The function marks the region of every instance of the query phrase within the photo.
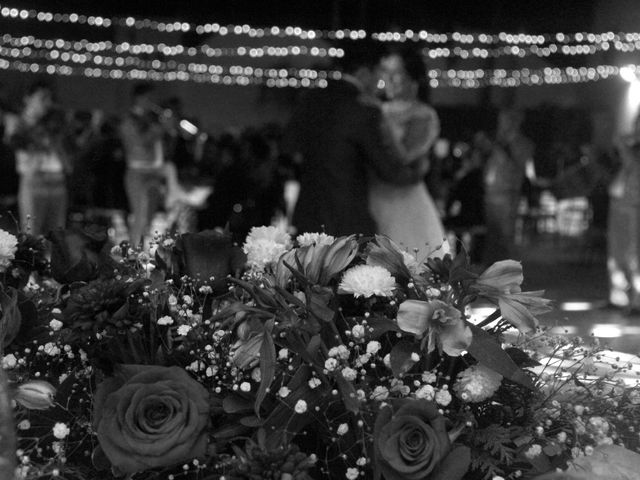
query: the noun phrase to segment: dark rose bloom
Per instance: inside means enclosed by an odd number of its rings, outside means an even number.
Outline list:
[[[72,292],[68,299],[63,314],[62,321],[80,335],[92,337],[95,333],[104,329],[125,329],[140,320],[141,310],[135,298],[132,302],[132,296],[140,297],[148,281],[144,279],[138,279],[130,282],[114,279],[109,280],[96,280]]]
[[[66,284],[74,282],[90,281],[98,277],[100,263],[108,246],[108,237],[104,229],[86,230],[75,228],[73,229],[52,231],[49,238],[51,242],[51,273],[56,281]]]
[[[176,248],[180,267],[180,275],[186,275],[199,282],[209,282],[215,291],[220,292],[226,291],[226,276],[231,275],[238,275],[243,269],[246,261],[246,257],[240,248],[233,244],[231,236],[228,232],[222,232],[207,230],[199,233],[189,233],[181,235],[177,242]]]
[[[136,365],[121,365],[114,376],[107,379],[98,386],[94,399],[94,423],[100,446],[112,465],[113,469],[121,474],[129,474],[152,468],[169,466],[191,459],[204,456],[207,446],[210,403],[208,391],[179,367],[171,367]]]
[[[405,399],[382,408],[376,420],[374,434],[374,451],[376,471],[387,480],[460,480],[468,470],[470,461],[470,452],[468,448],[461,446],[453,448],[445,425],[445,418],[439,413],[435,404],[426,400]]]

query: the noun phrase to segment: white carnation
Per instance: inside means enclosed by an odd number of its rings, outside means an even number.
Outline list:
[[[328,235],[324,233],[303,233],[305,234],[298,235],[296,239],[300,247],[310,246],[331,245],[335,241],[335,237]]]
[[[486,367],[481,365],[474,365],[460,373],[454,386],[454,390],[463,401],[470,402],[481,402],[491,397],[497,391],[501,384],[502,379],[501,375]]]
[[[352,294],[356,297],[384,296],[388,297],[392,296],[396,284],[395,279],[388,270],[380,266],[366,265],[358,265],[346,271],[339,286],[340,293],[348,293]]]
[[[252,269],[260,271],[265,269],[267,266],[276,262],[282,254],[289,250],[292,246],[291,238],[287,232],[279,228],[270,226],[266,227],[253,227],[249,233],[243,246],[243,250],[247,255],[247,262]]]
[[[17,238],[13,235],[4,230],[0,229],[0,272],[4,272],[8,268],[15,257],[18,242]]]

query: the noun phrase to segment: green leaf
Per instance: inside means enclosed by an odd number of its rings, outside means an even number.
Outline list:
[[[395,322],[384,316],[380,315],[374,315],[367,319],[367,327],[373,330],[368,332],[368,336],[372,339],[377,339],[384,334],[391,331],[394,332],[399,332],[401,331],[396,322]]]
[[[320,287],[307,290],[308,307],[309,311],[320,320],[326,322],[331,322],[335,315],[335,311],[328,305],[334,295],[330,289]]]
[[[247,399],[235,394],[230,394],[224,398],[222,404],[224,412],[228,414],[234,414],[234,413],[251,411],[253,407],[253,403]]]
[[[274,324],[274,320],[270,319],[265,323],[263,341],[260,350],[260,362],[261,382],[256,397],[254,408],[256,415],[260,418],[260,407],[273,380],[275,374],[276,358],[275,346],[273,341],[272,334]]]
[[[298,298],[283,288],[279,286],[274,287],[278,293],[287,301],[296,307],[303,308],[305,308],[305,304]]]
[[[293,391],[277,405],[269,415],[263,427],[267,433],[267,444],[274,446],[278,445],[291,439],[308,424],[315,420],[315,407],[324,403],[328,392],[322,385],[312,390],[306,383],[299,388]],[[301,414],[295,413],[294,408],[298,400],[304,400],[307,404],[307,412]]]
[[[19,332],[22,321],[21,314],[18,305],[18,291],[8,286],[6,293],[0,286],[0,347],[4,347],[10,344],[15,338]],[[2,348],[0,348],[1,353]]]
[[[335,378],[345,407],[347,411],[354,413],[358,413],[359,409],[359,403],[355,389],[352,383],[348,381],[339,373]]]
[[[254,428],[260,427],[264,423],[263,420],[262,420],[255,416],[247,416],[247,417],[240,418],[239,423],[244,426]]]
[[[530,377],[525,374],[523,370],[519,368],[511,358],[507,352],[505,352],[495,338],[480,328],[474,325],[470,325],[473,334],[473,338],[471,344],[467,350],[478,362],[490,368],[510,380],[520,384],[530,389],[534,390],[534,385]]]
[[[414,352],[416,352],[416,347],[415,343],[408,340],[402,340],[393,347],[390,353],[390,358],[391,368],[394,376],[399,377],[405,373],[413,366],[415,362],[411,357]]]

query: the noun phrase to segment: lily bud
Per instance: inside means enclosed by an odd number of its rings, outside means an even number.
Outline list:
[[[22,384],[17,387],[15,395],[15,401],[27,409],[38,410],[42,410],[47,409],[53,406],[56,390],[49,382],[34,380]]]
[[[479,290],[493,289],[498,292],[503,293],[516,293],[520,292],[521,285],[523,281],[523,273],[521,263],[513,260],[502,260],[494,263],[477,278],[475,287]]]

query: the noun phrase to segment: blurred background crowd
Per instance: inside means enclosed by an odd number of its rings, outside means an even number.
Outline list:
[[[2,104],[2,141],[0,189],[1,221],[4,229],[16,230],[19,220],[36,234],[67,225],[91,222],[107,225],[114,239],[139,241],[142,235],[168,231],[186,232],[228,226],[240,242],[252,226],[290,221],[298,190],[299,161],[281,146],[286,125],[273,123],[210,134],[200,128],[197,120],[184,111],[179,97],[161,98],[151,84],[137,84],[131,88],[131,107],[120,115],[107,115],[102,110],[76,111],[57,103],[53,84],[38,80],[25,89],[22,99]],[[480,129],[461,128],[457,118],[446,111],[438,111],[442,124],[441,135],[430,152],[430,168],[424,179],[449,234],[461,239],[477,262],[483,262],[483,242],[488,230],[499,226],[491,223],[493,211],[485,211],[501,187],[497,183],[504,182],[513,192],[510,200],[498,199],[494,204],[516,204],[512,240],[520,245],[534,234],[543,233],[571,237],[586,237],[596,250],[605,240],[609,199],[607,188],[622,164],[618,149],[602,150],[579,136],[550,139],[535,133],[544,111],[484,111],[485,118],[492,119]],[[528,151],[508,153],[528,157],[518,160],[525,167],[509,174],[495,164],[495,151],[511,141],[526,143]],[[131,158],[138,156],[138,178],[134,178]],[[134,194],[146,189],[153,193],[144,200]],[[497,171],[504,174],[501,178],[487,179]]]

